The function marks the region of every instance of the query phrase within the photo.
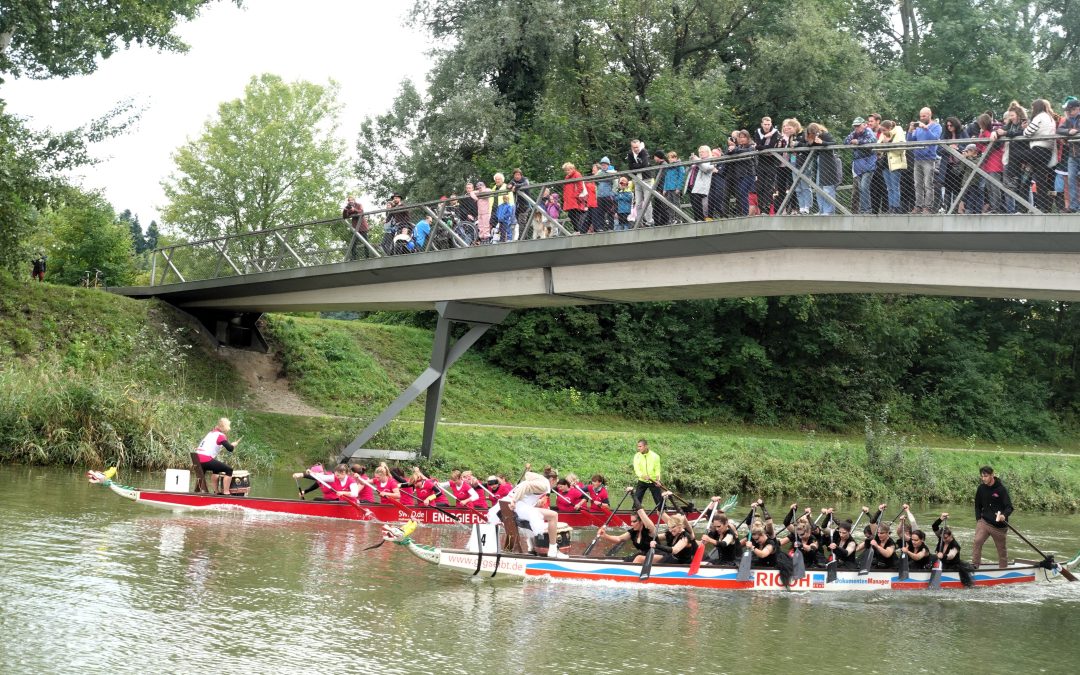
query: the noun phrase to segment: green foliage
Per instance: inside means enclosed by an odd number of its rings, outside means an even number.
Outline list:
[[[168,201],[162,213],[164,221],[192,239],[231,235],[319,219],[335,212],[344,192],[343,144],[336,135],[339,106],[336,83],[324,86],[302,81],[287,83],[277,76],[268,74],[252,77],[242,98],[220,104],[216,119],[206,122],[202,135],[179,148],[175,154],[176,172],[162,183]],[[268,240],[260,240],[257,244],[241,241],[236,245],[267,246]]]
[[[38,78],[74,76],[94,72],[99,58],[107,58],[117,51],[121,42],[127,47],[133,42],[168,51],[186,51],[186,46],[173,32],[180,20],[194,18],[209,0],[156,0],[152,2],[126,2],[122,4],[62,0],[48,3],[32,2],[6,3],[0,15],[0,75],[6,74]]]
[[[16,283],[9,275],[0,274],[0,425],[0,460],[102,467],[107,463],[156,467],[186,465],[192,442],[205,432],[208,423],[243,399],[237,376],[218,357],[188,320],[170,307],[153,302],[136,301],[97,291],[41,284]],[[269,443],[254,443],[245,448],[253,465],[267,467],[271,456]]]
[[[69,190],[67,196],[58,207],[46,210],[42,215],[42,222],[52,233],[53,246],[51,250],[48,278],[56,283],[75,285],[80,283],[87,271],[101,270],[105,284],[118,286],[128,284],[134,276],[134,254],[130,226],[116,218],[112,208],[101,196]]]

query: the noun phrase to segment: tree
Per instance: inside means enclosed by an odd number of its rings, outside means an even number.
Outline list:
[[[168,51],[186,51],[187,47],[173,32],[180,21],[193,19],[202,7],[214,0],[156,0],[152,2],[88,2],[81,0],[25,1],[7,2],[0,6],[0,83],[4,74],[36,78],[63,77],[90,73],[96,70],[98,58],[107,58],[117,51],[121,43],[127,48],[132,42]]]
[[[151,251],[158,247],[159,235],[159,229],[156,220],[152,220],[146,231],[145,238],[145,246],[144,250]]]
[[[137,214],[132,214],[131,209],[126,209],[118,215],[118,221],[128,227],[132,241],[134,252],[139,255],[146,250],[146,242]]]
[[[320,219],[336,212],[345,189],[346,160],[343,142],[337,138],[338,86],[332,82],[327,87],[303,81],[287,83],[276,75],[266,74],[251,78],[242,98],[220,104],[216,118],[206,122],[202,135],[179,148],[174,155],[176,170],[162,183],[168,202],[162,213],[163,221],[188,237],[199,239],[238,234]],[[261,237],[262,247],[257,253],[266,253],[267,242]],[[246,239],[237,244],[247,247]]]
[[[69,188],[57,207],[48,209],[42,215],[43,223],[53,231],[54,246],[49,257],[49,277],[56,283],[77,285],[87,271],[100,270],[107,285],[123,285],[131,282],[134,275],[134,254],[130,228],[117,217],[113,209],[100,195]]]

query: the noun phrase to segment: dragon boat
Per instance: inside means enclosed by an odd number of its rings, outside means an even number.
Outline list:
[[[113,493],[137,503],[176,511],[193,510],[224,510],[241,509],[301,516],[387,523],[404,523],[411,521],[426,525],[474,525],[487,523],[487,510],[443,506],[438,507],[359,502],[355,505],[344,501],[327,501],[250,497],[247,493],[224,495],[189,491],[185,488],[160,490],[131,487],[116,482],[111,475],[96,471],[87,471],[90,482],[108,487]],[[602,524],[609,514],[602,512],[571,512],[561,511],[558,520],[573,528],[597,527]],[[631,511],[617,511],[612,515],[611,524],[615,526],[628,526]],[[692,519],[700,514],[696,510],[687,516]],[[650,517],[656,521],[658,517],[654,514]]]
[[[482,528],[496,528],[492,525],[477,526],[466,549],[439,548],[415,542],[411,536],[417,523],[410,523],[402,528],[384,524],[384,539],[403,547],[419,559],[469,576],[518,579],[536,577],[564,580],[614,582],[639,585],[688,587],[746,591],[800,591],[823,592],[929,590],[932,571],[911,571],[903,581],[895,570],[874,570],[862,574],[857,570],[837,570],[833,580],[826,569],[809,568],[801,578],[792,578],[786,587],[777,568],[751,568],[748,578],[740,579],[738,568],[731,566],[700,566],[691,573],[691,565],[654,563],[649,574],[643,575],[642,565],[627,562],[620,558],[590,558],[575,556],[552,558],[537,554],[505,552],[499,546],[485,547],[484,542],[498,542],[498,531],[482,533]],[[1049,581],[1062,574],[1063,566],[1049,558],[1043,561],[1017,560],[1005,568],[979,568],[973,572],[973,586],[981,587]],[[959,588],[963,585],[958,571],[945,569],[941,574],[940,588]],[[1064,574],[1069,575],[1068,568],[1080,562],[1078,555],[1064,565]]]

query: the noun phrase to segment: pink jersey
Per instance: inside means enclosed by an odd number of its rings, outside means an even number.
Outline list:
[[[353,486],[360,486],[357,480],[350,474],[343,479],[332,473],[319,475],[322,480],[318,482],[323,494],[323,498],[327,500],[335,500],[339,499],[338,492],[351,493]]]
[[[444,493],[437,488],[437,482],[433,479],[428,478],[413,486],[417,501],[421,503],[425,502],[431,495],[436,495],[432,502],[441,506],[447,506],[449,503]]]
[[[363,482],[372,483],[371,479],[365,474],[360,474],[360,478],[363,481],[358,481],[360,484],[359,499],[366,502],[376,502],[375,497],[374,490]]]
[[[378,492],[392,492],[399,487],[398,482],[391,477],[388,477],[384,480],[380,480],[377,475],[372,482]],[[388,501],[386,500],[380,499],[380,501]]]
[[[401,497],[400,501],[403,506],[412,506],[416,504],[415,494],[415,490],[411,485],[405,484],[400,485],[400,491]]]
[[[568,489],[566,493],[558,492],[558,496],[551,495],[550,500],[556,510],[563,511],[578,511],[577,504],[585,497],[585,493],[577,486],[573,486]]]
[[[455,484],[452,480],[448,483],[451,494],[455,497],[456,505],[466,508],[482,508],[486,507],[486,501],[478,494],[476,489],[462,481]]]
[[[513,485],[507,482],[503,482],[493,492],[497,500],[500,500],[510,494],[513,490]]]

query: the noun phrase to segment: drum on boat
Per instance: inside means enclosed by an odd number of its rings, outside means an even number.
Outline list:
[[[571,539],[572,529],[569,525],[559,522],[557,529],[557,546],[560,551],[564,553],[568,552],[571,544]],[[545,531],[535,536],[533,544],[537,552],[542,555],[546,554],[549,547],[549,534]]]
[[[234,470],[229,492],[233,496],[247,496],[251,489],[250,482],[250,475],[248,471],[244,470]]]

